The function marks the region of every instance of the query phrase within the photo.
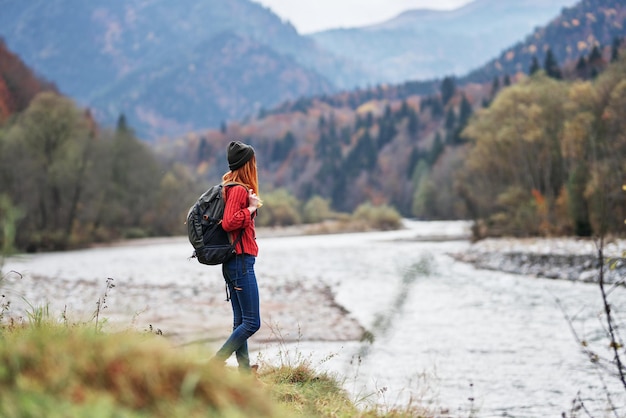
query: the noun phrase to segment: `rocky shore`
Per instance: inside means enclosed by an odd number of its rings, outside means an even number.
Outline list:
[[[455,260],[469,263],[479,268],[552,279],[558,279],[591,283],[597,283],[600,276],[600,264],[598,254],[598,243],[591,239],[559,238],[529,238],[523,239],[502,238],[498,239],[486,239],[472,244],[466,252],[450,254]],[[614,284],[626,282],[626,240],[613,240],[604,244],[604,279],[606,283]]]

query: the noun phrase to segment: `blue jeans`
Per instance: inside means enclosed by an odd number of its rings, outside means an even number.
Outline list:
[[[216,360],[224,362],[235,352],[240,371],[246,371],[250,369],[250,364],[247,341],[260,327],[261,323],[260,318],[259,298],[258,287],[254,269],[255,257],[248,255],[239,255],[223,264],[223,274],[229,289],[233,313],[233,332],[224,344],[215,355]]]

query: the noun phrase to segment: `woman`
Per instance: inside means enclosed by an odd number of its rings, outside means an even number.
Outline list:
[[[222,181],[224,185],[225,206],[222,224],[224,230],[230,233],[232,237],[238,237],[243,232],[236,246],[236,256],[223,264],[223,274],[229,289],[233,313],[233,332],[216,354],[213,360],[221,365],[235,352],[240,372],[249,372],[251,368],[249,358],[247,341],[260,327],[259,295],[254,266],[258,251],[255,235],[254,217],[261,204],[258,194],[258,176],[254,149],[250,146],[234,140],[229,144],[227,154],[230,171],[223,175]]]

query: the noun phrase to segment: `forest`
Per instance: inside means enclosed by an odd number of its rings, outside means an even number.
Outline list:
[[[457,86],[454,77],[446,77],[438,84],[409,84],[349,92],[332,97],[302,99],[280,110],[266,111],[254,120],[223,124],[222,128],[151,144],[139,140],[122,114],[113,129],[99,127],[90,113],[56,91],[53,85],[37,79],[16,57],[2,61],[3,118],[0,129],[0,229],[3,248],[30,251],[68,249],[116,239],[184,234],[185,213],[196,197],[225,173],[225,146],[233,137],[251,143],[258,152],[265,214],[258,220],[266,225],[313,222],[342,213],[353,213],[364,206],[392,208],[402,216],[423,219],[473,219],[475,238],[503,235],[529,236],[621,234],[626,213],[626,194],[623,189],[626,178],[626,60],[617,42],[610,48],[600,49],[572,65],[560,68],[550,55],[528,73],[494,79],[492,83]],[[585,65],[601,59],[605,64],[590,72]],[[15,88],[22,82],[30,89]]]
[[[213,179],[219,166],[220,150],[232,136],[249,141],[259,150],[262,176],[268,188],[283,187],[299,199],[306,200],[316,195],[328,200],[334,210],[350,212],[363,202],[392,205],[404,216],[422,219],[476,219],[476,237],[487,235],[536,235],[569,234],[587,236],[604,231],[619,232],[622,224],[624,152],[623,148],[621,104],[624,94],[620,86],[626,75],[619,40],[604,48],[596,47],[576,62],[560,65],[549,50],[541,64],[536,58],[529,62],[528,73],[494,78],[491,83],[459,86],[453,77],[445,77],[431,93],[432,86],[422,85],[419,93],[405,85],[385,87],[293,102],[248,122],[225,124],[222,129],[189,135],[162,146],[167,154],[196,168],[198,175]],[[612,172],[612,181],[602,180],[604,172]],[[600,184],[610,186],[610,190],[600,191]]]
[[[181,227],[181,202],[187,202],[185,191],[190,188],[191,180],[180,167],[162,165],[147,145],[136,139],[122,117],[114,131],[99,130],[88,113],[78,108],[71,100],[50,92],[43,92],[36,96],[26,110],[10,121],[0,132],[0,205],[3,223],[3,244],[28,251],[67,249],[95,242],[105,242],[113,239],[174,234]]]
[[[609,69],[593,81],[564,82],[540,73],[502,92],[489,107],[480,111],[463,132],[471,140],[466,157],[455,178],[455,189],[464,202],[470,216],[480,221],[488,234],[541,235],[570,235],[585,236],[623,232],[626,215],[626,195],[624,188],[626,179],[626,59],[615,60]]]

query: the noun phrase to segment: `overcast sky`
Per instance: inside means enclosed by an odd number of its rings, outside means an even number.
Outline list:
[[[310,1],[302,0],[252,0],[269,8],[280,17],[291,22],[301,34],[305,34],[331,28],[363,26],[384,21],[394,17],[405,10],[421,8],[432,9],[454,9],[472,1],[470,0],[314,0]]]

